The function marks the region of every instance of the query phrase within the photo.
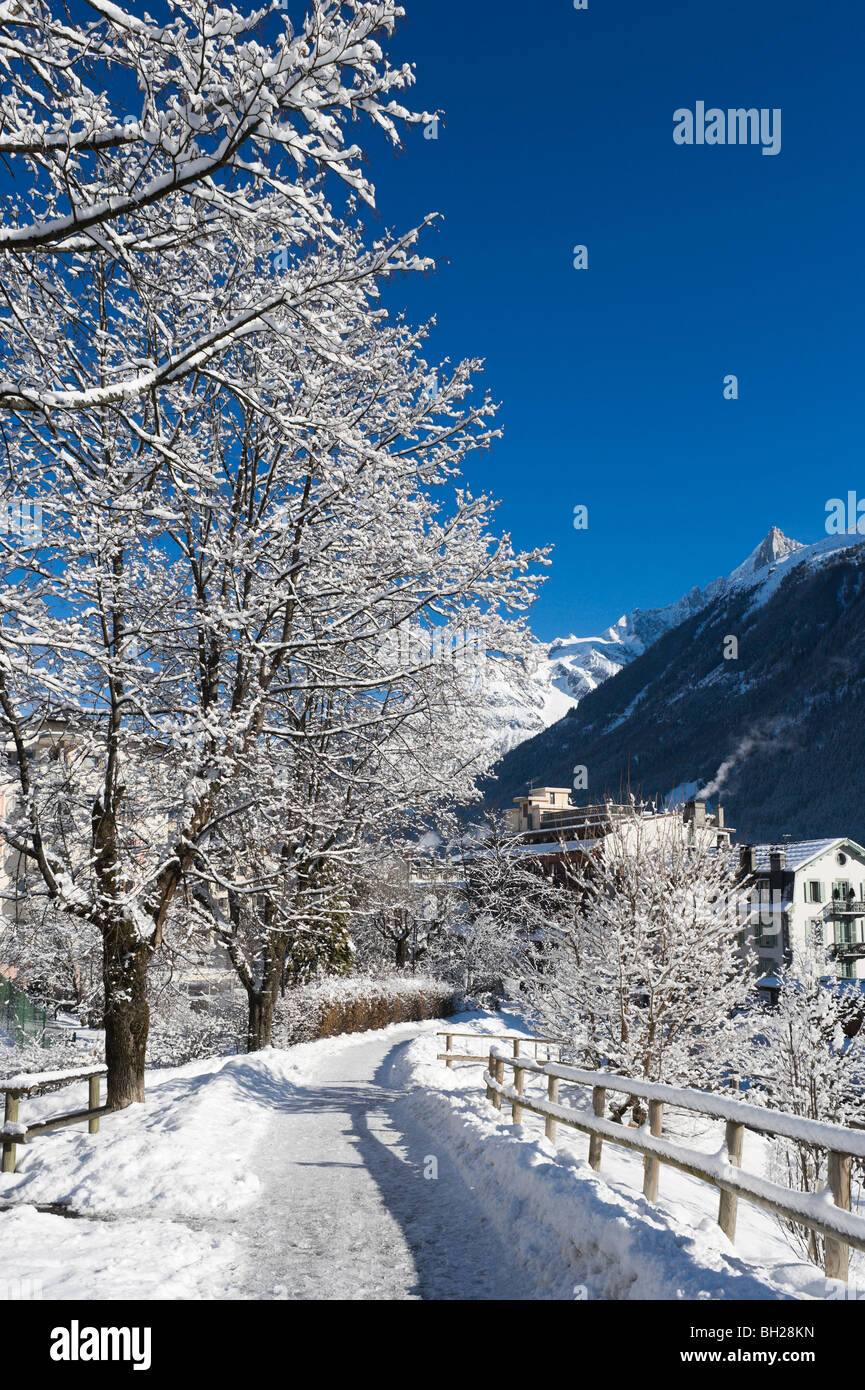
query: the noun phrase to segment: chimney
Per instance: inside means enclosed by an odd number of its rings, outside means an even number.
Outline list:
[[[742,845],[739,852],[740,858],[740,869],[743,874],[752,875],[756,872],[756,848],[752,845]]]
[[[685,803],[683,820],[685,824],[692,824],[696,827],[700,827],[706,824],[706,801],[696,798],[689,800]]]
[[[770,873],[778,873],[786,869],[786,849],[782,847],[775,847],[770,850]]]
[[[715,821],[718,828],[725,828],[725,814],[723,806],[719,804],[716,811]]]

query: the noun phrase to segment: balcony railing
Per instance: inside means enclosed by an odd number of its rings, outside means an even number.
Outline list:
[[[865,901],[858,899],[834,899],[826,904],[822,915],[830,919],[838,917],[865,917]]]
[[[830,944],[830,950],[833,956],[837,957],[842,956],[846,957],[861,958],[865,957],[865,942],[852,942],[836,941]]]

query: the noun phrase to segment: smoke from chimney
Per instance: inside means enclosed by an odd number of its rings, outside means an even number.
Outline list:
[[[699,793],[699,799],[707,800],[718,793],[725,785],[732,771],[754,752],[764,748],[789,746],[789,740],[785,740],[784,736],[792,721],[787,718],[765,731],[757,729],[742,737],[733,752],[720,765],[711,781]]]

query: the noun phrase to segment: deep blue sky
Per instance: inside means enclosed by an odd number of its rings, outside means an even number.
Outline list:
[[[520,547],[555,542],[554,565],[532,621],[539,637],[594,632],[634,605],[662,604],[736,566],[774,524],[804,542],[824,535],[825,500],[865,486],[862,462],[863,156],[861,73],[865,18],[861,0],[733,0],[712,6],[699,0],[589,0],[589,10],[577,13],[569,0],[404,0],[407,14],[389,51],[418,65],[413,104],[446,111],[437,142],[411,130],[399,159],[375,147],[371,165],[384,224],[403,228],[435,209],[446,219],[425,245],[446,261],[433,277],[399,280],[388,297],[418,320],[437,313],[436,355],[482,355],[507,434],[491,453],[475,456],[470,483],[501,498],[500,521]],[[770,158],[753,147],[679,147],[672,142],[673,111],[701,100],[719,107],[781,107],[782,153]],[[576,533],[571,518],[576,503],[589,505],[590,530]],[[724,374],[739,375],[739,401],[722,400]],[[574,244],[589,245],[589,271],[572,269]]]

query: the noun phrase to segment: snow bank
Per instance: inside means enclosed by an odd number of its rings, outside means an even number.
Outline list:
[[[479,1064],[447,1068],[436,1059],[444,1020],[405,1024],[245,1056],[194,1062],[173,1071],[151,1073],[148,1101],[103,1119],[100,1135],[89,1136],[85,1129],[57,1131],[19,1150],[22,1171],[0,1177],[0,1296],[16,1298],[14,1280],[48,1298],[335,1297],[334,1291],[398,1290],[396,1295],[496,1297],[476,1274],[504,1260],[508,1296],[536,1299],[823,1299],[832,1287],[818,1270],[793,1258],[771,1216],[741,1203],[737,1247],[731,1247],[716,1225],[717,1192],[687,1176],[664,1169],[657,1206],[642,1198],[640,1157],[607,1144],[601,1175],[587,1167],[585,1136],[561,1133],[558,1152],[546,1143],[539,1120],[514,1128],[484,1100],[482,1039],[493,1033],[524,1031],[505,1015],[462,1015],[449,1026],[477,1031]],[[23,1118],[34,1120],[56,1108],[56,1095],[25,1100]],[[749,1133],[750,1168],[760,1172],[765,1140]],[[426,1182],[430,1155],[440,1162],[439,1183]],[[713,1135],[689,1129],[681,1137],[713,1144]],[[341,1250],[340,1278],[333,1278],[336,1245]]]
[[[246,1204],[256,1196],[257,1184],[247,1171],[248,1159],[267,1124],[269,1108],[279,1085],[264,1054],[192,1063],[171,1073],[151,1073],[147,1101],[103,1118],[98,1136],[88,1136],[84,1127],[48,1133],[18,1151],[18,1173],[0,1176],[0,1200],[61,1204],[78,1213],[119,1214],[145,1210],[157,1204],[161,1215],[201,1217]],[[57,1111],[57,1095],[23,1101],[20,1118],[25,1125]],[[64,1091],[64,1102],[71,1096],[86,1106],[86,1085]]]
[[[430,1133],[452,1150],[466,1183],[470,1185],[526,1273],[527,1281],[550,1292],[531,1294],[536,1297],[630,1300],[770,1300],[826,1296],[830,1284],[811,1266],[794,1262],[778,1237],[763,1242],[778,1258],[765,1264],[746,1260],[725,1238],[711,1215],[692,1214],[687,1203],[648,1203],[640,1194],[641,1164],[637,1158],[632,1165],[633,1185],[618,1180],[621,1167],[604,1156],[607,1173],[596,1174],[567,1141],[556,1152],[538,1128],[510,1125],[507,1105],[499,1115],[485,1099],[481,1066],[447,1068],[435,1058],[436,1040],[421,1036],[399,1057],[399,1080],[412,1087],[411,1108]],[[740,1207],[740,1223],[757,1218],[772,1230],[771,1218]],[[503,1031],[501,1020],[492,1019],[477,1028],[479,1032]],[[717,1205],[717,1193],[706,1187],[707,1209]]]

